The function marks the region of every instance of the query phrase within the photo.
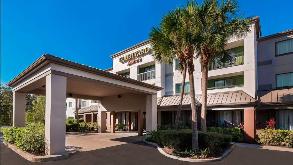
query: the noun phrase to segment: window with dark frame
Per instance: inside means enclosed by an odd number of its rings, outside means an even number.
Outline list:
[[[290,73],[286,73],[278,74],[276,76],[276,88],[281,88],[292,87],[293,85],[293,72],[288,72]]]
[[[182,90],[182,83],[178,83],[176,84],[175,85],[175,90],[176,94],[180,94]],[[189,94],[190,92],[190,83],[188,82],[185,83],[184,92],[185,94]]]
[[[292,53],[293,55],[293,39],[290,39],[281,41],[275,43],[275,46],[276,56],[280,56]]]

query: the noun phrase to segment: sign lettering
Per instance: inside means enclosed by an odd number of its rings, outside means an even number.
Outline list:
[[[122,64],[127,63],[128,63],[129,66],[134,64],[137,63],[142,62],[142,57],[144,56],[152,50],[148,47],[145,48],[140,50],[139,50],[135,52],[129,54],[120,58],[119,60]]]

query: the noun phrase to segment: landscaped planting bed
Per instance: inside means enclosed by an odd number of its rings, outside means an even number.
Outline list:
[[[14,127],[2,128],[3,136],[5,142],[15,145],[18,148],[24,151],[35,154],[36,155],[44,155],[45,153],[45,143],[44,139],[45,133],[44,128],[44,124],[38,123],[33,123],[29,124],[25,127]]]
[[[209,158],[216,157],[222,155],[225,150],[229,147],[232,139],[233,138],[229,135],[220,134],[215,132],[199,132],[198,135],[199,150],[194,151],[191,147],[192,145],[192,134],[191,130],[160,130],[158,131],[154,131],[148,134],[146,140],[152,142],[156,143],[164,149],[164,151],[170,154],[182,157],[201,158]]]
[[[261,144],[265,145],[280,146],[284,146],[288,147],[293,148],[293,131],[287,130],[282,130],[266,128],[267,129],[262,129],[257,131],[257,141]]]

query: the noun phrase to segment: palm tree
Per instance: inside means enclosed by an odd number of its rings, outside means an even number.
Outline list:
[[[196,36],[194,35],[198,29],[192,25],[196,22],[194,15],[194,11],[196,11],[196,6],[192,3],[188,3],[187,7],[180,9],[180,8],[170,12],[169,14],[164,17],[161,23],[159,28],[153,28],[150,34],[150,39],[155,53],[154,56],[156,60],[170,63],[173,59],[177,57],[183,70],[185,69],[189,72],[190,92],[191,101],[192,119],[192,149],[198,149],[198,142],[197,121],[195,100],[194,83],[194,79],[193,75],[194,69],[194,62],[193,64],[195,50]],[[183,93],[181,96],[183,97]]]
[[[180,99],[180,101],[179,106],[177,110],[175,122],[176,126],[176,129],[179,129],[181,124],[181,113],[182,109],[183,99],[185,93],[186,75],[187,70],[187,66],[186,62],[183,64],[180,63],[182,62],[179,62],[180,69],[182,74],[183,74],[181,86],[182,90],[181,88]],[[186,61],[183,59],[181,60],[180,61]]]
[[[207,131],[206,123],[207,103],[207,90],[208,68],[208,63],[216,57],[226,55],[225,47],[229,38],[233,36],[241,36],[249,31],[249,20],[240,18],[237,14],[238,7],[236,2],[232,0],[224,0],[220,3],[216,0],[204,0],[203,4],[198,8],[198,12],[197,19],[198,17],[197,25],[199,30],[197,35],[198,39],[196,45],[197,56],[200,58],[201,70],[202,74],[201,85],[202,94],[201,99],[201,131]]]

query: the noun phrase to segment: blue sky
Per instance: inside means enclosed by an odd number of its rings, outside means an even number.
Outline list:
[[[84,64],[103,69],[110,68],[112,65],[110,55],[127,47],[147,39],[151,28],[158,25],[162,17],[169,11],[186,3],[185,0],[126,0],[101,1],[99,0],[2,0],[1,9],[1,82],[6,83],[21,72],[44,53],[49,53],[64,58]],[[275,33],[289,29],[293,29],[293,14],[292,10],[293,0],[239,0],[240,12],[243,17],[260,16],[263,36]]]

